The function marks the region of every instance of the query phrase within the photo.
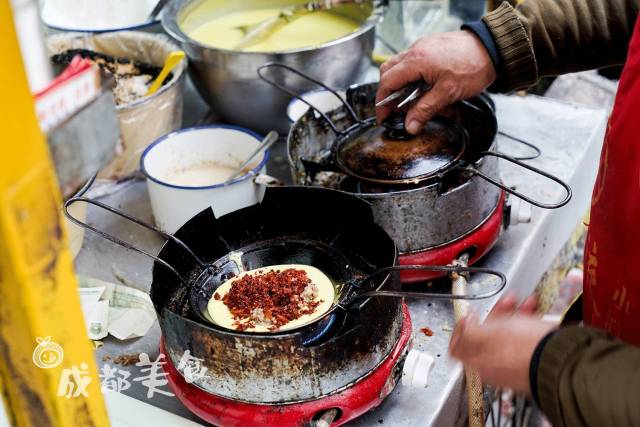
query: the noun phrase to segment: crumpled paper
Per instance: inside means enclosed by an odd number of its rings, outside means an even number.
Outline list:
[[[152,303],[148,294],[135,288],[86,277],[79,277],[79,292],[87,330],[90,339],[95,340],[102,339],[109,334],[120,340],[124,340],[144,336],[155,322],[156,316]]]

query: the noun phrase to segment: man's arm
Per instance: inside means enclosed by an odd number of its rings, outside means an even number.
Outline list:
[[[451,355],[478,372],[484,383],[532,395],[554,427],[599,427],[604,426],[627,427],[640,426],[640,348],[614,338],[602,331],[592,328],[568,327],[553,331],[555,327],[533,315],[531,304],[525,303],[516,313],[516,300],[511,295],[499,300],[483,324],[474,317],[462,319],[456,326],[451,339],[450,347]]]
[[[534,353],[530,366],[532,394],[553,425],[557,427],[584,426],[637,426],[640,422],[640,348],[632,346],[614,338],[602,331],[590,328],[567,327],[554,332],[547,340],[543,340]]]
[[[498,87],[505,90],[511,90],[525,88],[536,82],[541,77],[579,71],[624,63],[630,38],[632,34],[638,11],[639,0],[524,0],[515,9],[506,2],[483,18],[483,22],[487,25],[499,50],[502,66],[498,71]]]
[[[411,82],[423,80],[433,85],[432,89],[413,104],[407,114],[405,124],[409,132],[415,134],[421,130],[425,122],[448,104],[474,96],[494,83],[499,90],[511,90],[523,88],[534,83],[542,76],[559,74],[624,63],[640,0],[524,0],[516,9],[505,3],[478,22],[465,27],[465,31],[437,34],[421,38],[407,50],[393,57],[381,66],[380,82],[376,100],[380,100]],[[386,105],[376,109],[377,120],[381,121],[392,112],[392,105]]]

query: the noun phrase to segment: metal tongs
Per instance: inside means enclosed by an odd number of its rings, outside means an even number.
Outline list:
[[[427,82],[421,81],[411,83],[399,90],[394,92],[375,104],[376,108],[390,103],[395,100],[402,99],[396,106],[398,110],[417,99],[430,90],[433,86]]]

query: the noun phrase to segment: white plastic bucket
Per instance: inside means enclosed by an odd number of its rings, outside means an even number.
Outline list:
[[[332,92],[325,90],[318,90],[307,92],[301,95],[302,98],[324,113],[337,108],[343,105],[341,101]],[[290,122],[294,123],[307,112],[310,108],[308,105],[296,98],[292,98],[287,107],[287,115]],[[337,93],[344,98],[346,93],[344,90],[337,90]]]

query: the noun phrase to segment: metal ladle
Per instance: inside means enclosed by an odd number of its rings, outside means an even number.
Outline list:
[[[224,182],[223,185],[227,185],[243,172],[244,169],[255,156],[260,153],[265,151],[271,147],[278,139],[279,135],[276,131],[272,130],[267,134],[256,149],[234,170]]]

